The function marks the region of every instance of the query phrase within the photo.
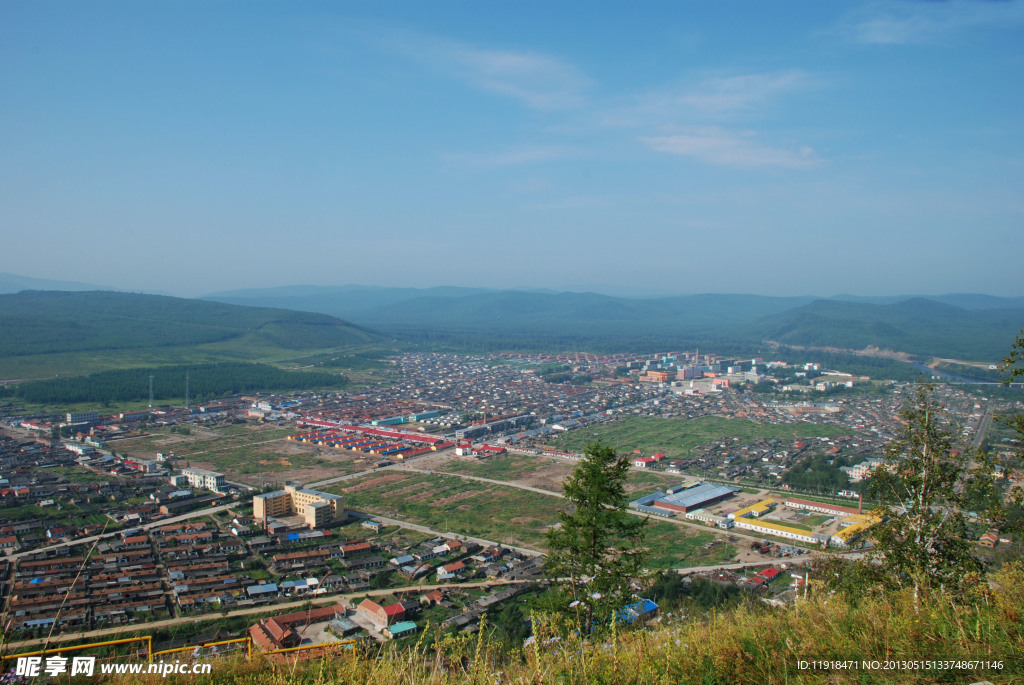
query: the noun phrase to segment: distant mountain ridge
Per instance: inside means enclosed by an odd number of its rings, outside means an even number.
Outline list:
[[[731,354],[769,354],[768,340],[785,346],[853,350],[875,347],[913,355],[995,363],[1005,356],[1017,331],[1024,326],[1024,308],[1017,299],[965,294],[877,303],[846,296],[832,298],[707,294],[652,298],[627,298],[591,293],[516,291],[450,287],[424,289],[353,286],[326,287],[298,286],[224,294],[236,303],[103,291],[30,291],[0,296],[0,358],[104,350],[146,350],[149,357],[180,364],[203,352],[202,361],[225,359],[292,359],[299,351],[324,350],[378,343],[388,337],[434,349],[482,351],[551,351],[640,352],[699,347]],[[171,359],[158,350],[176,350]]]
[[[8,294],[20,292],[24,290],[47,290],[70,291],[110,290],[101,286],[71,281],[65,281],[35,278],[0,272],[0,294]]]
[[[24,291],[17,294],[0,295],[0,359],[20,356],[122,350],[195,349],[201,346],[220,345],[207,353],[215,357],[252,359],[253,350],[297,351],[366,344],[380,340],[380,335],[365,328],[322,314],[278,309],[243,307],[228,304],[163,296],[103,291]]]
[[[214,300],[318,311],[417,340],[494,349],[518,345],[556,348],[570,346],[595,350],[671,348],[711,343],[729,348],[757,349],[768,339],[785,345],[861,349],[871,346],[925,356],[938,356],[981,361],[998,360],[1005,354],[1017,330],[1024,326],[1024,297],[1000,297],[976,294],[952,294],[929,297],[867,297],[839,295],[832,298],[710,294],[649,298],[628,298],[592,293],[497,290],[452,287],[423,289],[344,286],[335,288],[280,288],[215,295]]]
[[[924,298],[913,299],[889,304],[875,304],[834,300],[817,300],[801,307],[764,318],[753,329],[761,339],[776,341],[785,345],[862,349],[869,346],[921,355],[994,362],[1006,355],[1016,333],[1024,324],[1024,308],[1010,309],[968,309]]]

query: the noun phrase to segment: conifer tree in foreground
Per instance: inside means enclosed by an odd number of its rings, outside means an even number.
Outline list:
[[[559,513],[559,525],[548,532],[547,543],[549,552],[545,565],[547,576],[561,581],[563,609],[578,620],[581,630],[586,634],[610,622],[614,612],[633,601],[631,582],[641,575],[647,551],[644,545],[646,520],[627,512],[628,497],[623,486],[631,465],[628,458],[618,456],[612,447],[597,442],[586,446],[585,456],[563,486],[565,497],[572,505],[572,510]]]

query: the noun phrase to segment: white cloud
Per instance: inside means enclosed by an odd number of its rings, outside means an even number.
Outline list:
[[[667,136],[643,137],[638,139],[654,151],[689,157],[702,162],[720,166],[748,169],[770,167],[793,169],[802,169],[819,165],[820,161],[812,148],[804,146],[795,151],[765,146],[753,140],[754,134],[747,132],[741,134],[715,127],[705,127]]]
[[[760,111],[785,94],[812,86],[816,80],[802,70],[784,70],[780,71],[707,77],[692,83],[640,94],[632,97],[630,102],[624,106],[608,109],[599,115],[598,120],[605,126],[632,127],[676,123],[693,125],[699,121],[717,120],[727,115]]]
[[[919,44],[937,41],[949,34],[969,29],[1011,27],[1024,23],[1024,5],[1016,2],[985,2],[977,1],[874,3],[851,15],[839,28],[840,33],[857,42],[872,44]]]
[[[678,105],[713,114],[763,106],[778,95],[806,86],[809,80],[805,73],[797,70],[720,77],[704,80],[694,87],[667,98],[670,105]]]
[[[415,63],[429,67],[444,75],[456,78],[478,89],[511,98],[529,107],[537,109],[562,109],[580,107],[585,103],[585,92],[592,83],[591,79],[567,62],[556,57],[530,51],[479,48],[465,43],[412,31],[396,30],[372,37],[393,52],[403,55]]]
[[[584,92],[590,83],[589,79],[571,65],[552,57],[523,52],[474,49],[459,45],[448,45],[439,52],[439,56],[446,59],[457,74],[479,88],[515,99],[530,107],[540,109],[558,109],[580,107],[584,102]]]

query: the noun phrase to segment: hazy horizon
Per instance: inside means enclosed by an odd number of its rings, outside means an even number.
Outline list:
[[[1019,2],[870,2],[715,5],[702,3],[640,5],[623,12],[581,3],[339,5],[325,2],[235,5],[189,1],[172,3],[4,3],[0,14],[9,35],[0,48],[0,146],[0,223],[4,238],[0,272],[192,298],[224,290],[292,285],[458,286],[657,294],[743,293],[779,296],[979,293],[1020,297],[1024,215],[1024,92],[1010,85],[1024,78],[1024,6]]]
[[[873,295],[845,292],[814,292],[787,294],[743,292],[735,291],[671,292],[609,284],[594,284],[563,288],[519,287],[495,288],[484,286],[443,283],[433,286],[393,286],[425,291],[434,289],[461,288],[476,290],[565,293],[591,293],[626,298],[649,299],[664,297],[680,297],[710,295],[749,295],[766,297],[839,299],[844,298],[873,298],[898,300],[965,295],[974,295],[1009,298],[1024,298],[1023,294],[1005,295],[978,292],[888,293]],[[158,295],[195,299],[238,294],[247,294],[292,289],[317,288],[388,288],[392,286],[357,283],[316,284],[295,283],[249,288],[229,288],[224,290],[189,294],[139,288],[118,288],[108,285],[92,283],[54,281],[0,271],[0,294],[11,294],[24,290],[85,290],[112,291]],[[22,279],[31,281],[19,289],[6,289],[9,283]]]

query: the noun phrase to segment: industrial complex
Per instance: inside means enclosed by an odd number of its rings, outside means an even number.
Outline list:
[[[693,481],[643,496],[630,502],[630,507],[638,511],[671,518],[683,513],[684,518],[720,528],[736,528],[813,545],[849,547],[857,543],[863,533],[881,521],[881,517],[874,513],[863,513],[862,507],[854,508],[803,499],[789,498],[784,501],[783,509],[778,509],[778,502],[772,498],[748,501],[736,509],[730,501],[742,491],[728,486]]]

